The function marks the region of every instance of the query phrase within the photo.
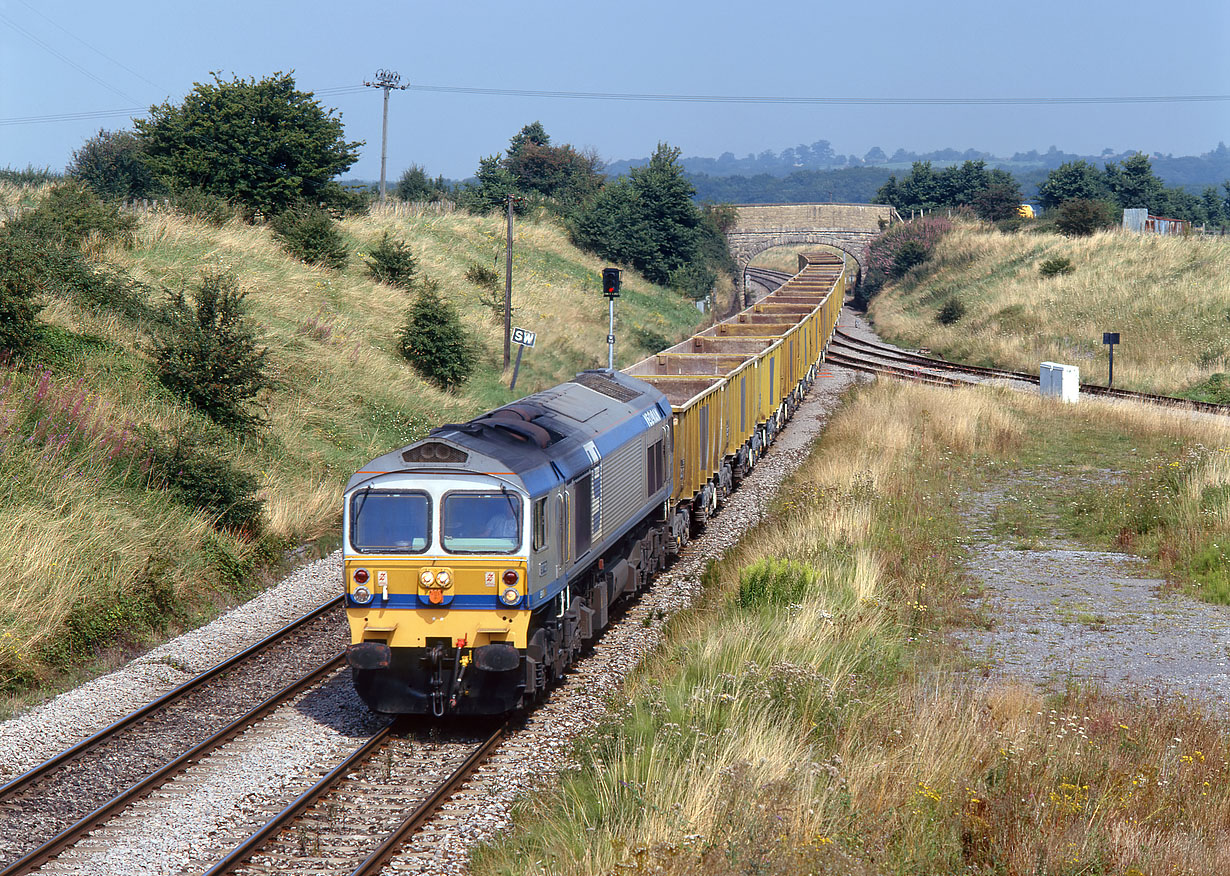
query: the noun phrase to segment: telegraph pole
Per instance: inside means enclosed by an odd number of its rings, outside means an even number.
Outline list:
[[[511,338],[512,326],[511,321],[512,299],[513,230],[513,210],[514,202],[522,201],[523,197],[507,194],[507,201],[506,281],[505,286],[504,309],[504,345],[503,368],[506,372],[509,366],[511,355]]]
[[[385,204],[386,198],[387,129],[389,100],[389,93],[391,89],[405,90],[409,85],[400,85],[400,76],[397,72],[382,69],[377,71],[377,82],[365,81],[364,86],[382,88],[384,92],[380,183],[380,202]]]

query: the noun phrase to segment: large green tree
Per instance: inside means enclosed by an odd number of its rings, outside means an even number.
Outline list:
[[[151,168],[173,191],[196,187],[210,194],[235,201],[251,213],[277,214],[298,203],[342,203],[345,197],[333,178],[349,169],[357,159],[362,141],[346,142],[341,119],[306,93],[296,89],[292,73],[277,73],[260,80],[235,78],[226,82],[215,72],[213,83],[197,83],[179,106],[168,102],[151,108],[149,119],[135,121]]]
[[[1113,163],[1107,164],[1105,174],[1107,185],[1121,208],[1134,208],[1145,207],[1152,213],[1163,212],[1167,204],[1167,194],[1165,185],[1153,172],[1150,160],[1146,155],[1138,152],[1123,160],[1118,167]]]
[[[1111,196],[1104,174],[1091,164],[1083,160],[1065,163],[1049,173],[1046,180],[1039,188],[1039,200],[1043,208],[1049,210],[1069,200],[1109,200]]]
[[[707,226],[700,210],[692,198],[694,190],[678,163],[679,149],[660,143],[647,165],[632,169],[629,175],[605,186],[591,202],[575,216],[572,225],[572,237],[581,246],[607,258],[635,267],[650,281],[661,284],[669,283],[672,273],[701,259]]]
[[[458,192],[458,203],[473,212],[489,212],[503,207],[509,194],[543,203],[559,212],[566,212],[591,199],[603,185],[602,164],[596,153],[579,151],[569,144],[554,147],[541,122],[536,121],[525,126],[511,138],[507,153],[483,158],[473,180],[467,181]]]

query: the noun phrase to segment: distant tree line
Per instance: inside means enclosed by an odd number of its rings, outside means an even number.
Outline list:
[[[899,180],[893,174],[876,193],[872,203],[891,204],[899,210],[930,210],[939,207],[969,207],[979,216],[989,221],[1009,220],[1016,216],[1022,197],[1018,183],[1009,171],[987,167],[984,161],[978,160],[934,170],[930,161],[915,162],[910,174]]]
[[[1066,214],[1059,218],[1069,233],[1084,233],[1117,222],[1124,208],[1145,207],[1152,214],[1217,227],[1230,220],[1230,179],[1220,189],[1208,185],[1199,197],[1180,187],[1167,187],[1153,171],[1151,160],[1142,153],[1133,153],[1119,163],[1107,162],[1102,170],[1083,160],[1065,163],[1050,171],[1038,187],[1040,205],[1044,211]],[[1010,172],[997,168],[987,168],[983,161],[971,161],[937,170],[927,161],[915,163],[910,173],[899,180],[894,174],[877,191],[873,202],[891,204],[901,211],[967,207],[982,218],[992,221],[1012,220],[1021,197],[1020,188]]]
[[[1027,194],[1034,192],[1033,183],[1042,181],[1048,172],[1063,164],[1081,160],[1098,163],[1123,161],[1135,153],[1133,149],[1121,152],[1108,148],[1095,155],[1069,153],[1052,146],[1044,151],[1032,150],[1005,157],[973,149],[944,148],[925,152],[916,152],[900,148],[890,152],[874,145],[861,156],[837,154],[827,140],[819,140],[810,145],[800,145],[777,152],[766,150],[740,158],[727,151],[718,157],[682,157],[679,162],[687,175],[695,180],[704,177],[784,178],[801,173],[841,173],[847,170],[878,170],[883,172],[906,169],[916,162],[932,162],[936,167],[982,160],[989,166],[1008,170],[1015,175]],[[1206,185],[1230,178],[1230,148],[1220,142],[1217,147],[1203,154],[1190,156],[1154,155],[1152,161],[1156,173],[1170,185],[1182,186],[1191,191],[1199,191]],[[647,158],[610,162],[607,173],[620,174],[647,162]],[[762,203],[787,199],[764,196],[742,201]],[[707,198],[703,184],[696,187]],[[822,197],[810,197],[806,200],[826,200]],[[861,200],[869,199],[874,190]]]
[[[1230,179],[1223,183],[1220,192],[1217,186],[1206,186],[1199,196],[1179,187],[1167,187],[1155,173],[1149,156],[1136,152],[1119,163],[1109,162],[1100,170],[1088,162],[1081,160],[1065,163],[1051,172],[1039,188],[1039,202],[1045,210],[1060,208],[1065,202],[1086,201],[1102,206],[1105,212],[1112,214],[1127,208],[1146,208],[1151,214],[1213,226],[1220,226],[1230,221]]]

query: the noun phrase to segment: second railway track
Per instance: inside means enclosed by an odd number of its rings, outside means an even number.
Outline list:
[[[191,762],[234,736],[284,702],[337,669],[340,664],[338,645],[344,620],[339,598],[325,603],[252,646],[200,674],[0,787],[0,874],[7,876],[32,870]]]

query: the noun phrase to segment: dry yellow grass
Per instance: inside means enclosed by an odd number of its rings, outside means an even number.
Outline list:
[[[564,777],[558,790],[526,801],[516,833],[476,856],[475,874],[586,874],[628,872],[665,874],[808,873],[1197,874],[1225,872],[1230,865],[1230,735],[1210,714],[1171,700],[1138,702],[1079,688],[1052,702],[1033,689],[979,678],[944,646],[941,628],[963,614],[965,597],[958,569],[961,495],[976,479],[1010,465],[1044,433],[1077,434],[1096,425],[1107,431],[1221,448],[1230,436],[1226,423],[1119,404],[1058,405],[1031,395],[876,384],[840,412],[768,523],[728,555],[711,576],[710,598],[704,609],[674,619],[669,640],[622,692],[628,701],[582,749],[582,769]],[[1190,496],[1230,481],[1230,469],[1221,457],[1187,486]],[[746,590],[753,570],[770,568],[787,590]]]
[[[346,219],[340,227],[353,255],[343,271],[308,266],[287,255],[269,230],[233,220],[219,228],[167,210],[142,214],[132,249],[94,243],[91,256],[147,285],[152,305],[164,290],[192,290],[205,272],[230,271],[245,295],[245,308],[268,352],[273,388],[258,399],[266,424],[253,435],[236,436],[208,422],[160,387],[147,360],[154,327],[50,294],[39,319],[61,329],[61,352],[46,374],[52,397],[65,397],[79,381],[108,428],[138,430],[168,444],[183,436],[259,479],[265,554],[337,532],[341,493],[347,477],[367,460],[420,437],[435,424],[463,419],[513,399],[502,371],[502,325],[466,274],[475,263],[503,269],[504,226],[501,218],[423,211]],[[164,493],[114,479],[91,488],[64,474],[60,455],[42,468],[28,464],[28,455],[49,452],[25,434],[41,414],[32,387],[43,369],[16,373],[20,387],[0,405],[0,469],[21,473],[21,500],[0,505],[0,590],[8,607],[0,622],[0,689],[19,687],[46,675],[57,660],[82,658],[81,648],[61,649],[76,613],[112,600],[145,611],[134,595],[153,580],[168,584],[192,614],[234,597],[260,575],[250,566],[257,547],[234,533],[215,532],[207,515],[182,509]],[[538,332],[537,346],[521,362],[517,396],[554,384],[582,369],[606,365],[607,307],[600,294],[600,263],[569,244],[563,231],[543,215],[518,220],[514,245],[514,323]],[[446,392],[419,377],[395,349],[414,294],[370,279],[364,253],[386,233],[407,243],[418,261],[418,278],[430,278],[453,305],[481,351],[477,371],[460,393]],[[628,272],[618,310],[619,362],[631,362],[674,341],[702,319],[691,303]],[[0,185],[0,210],[29,204],[40,188]],[[71,461],[80,467],[94,458],[75,443]],[[80,643],[106,639],[87,630]]]
[[[1116,348],[1115,385],[1160,393],[1174,393],[1206,380],[1212,373],[1230,371],[1230,284],[1230,243],[1225,238],[1163,237],[1111,231],[1073,240],[1054,235],[1003,234],[979,225],[959,224],[938,244],[933,263],[935,270],[888,287],[873,299],[870,313],[881,333],[912,346],[925,346],[950,358],[1035,372],[1041,360],[1079,365],[1083,381],[1106,384],[1108,355],[1101,341],[1103,331],[1119,331],[1123,342]],[[953,297],[965,304],[965,316],[946,327],[935,319],[940,306]],[[1071,259],[1073,273],[1046,278],[1039,273],[1039,264],[1052,256]]]

